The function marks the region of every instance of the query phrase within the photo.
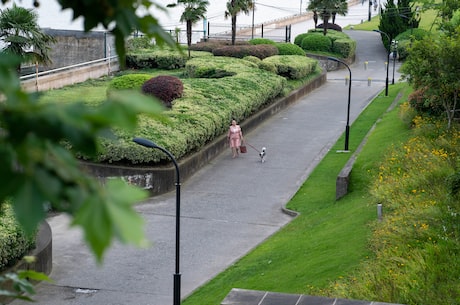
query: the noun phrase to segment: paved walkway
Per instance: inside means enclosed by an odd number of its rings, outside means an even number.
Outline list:
[[[236,159],[232,159],[230,151],[221,154],[182,185],[181,194],[181,255],[182,297],[185,297],[219,273],[293,219],[281,211],[323,156],[343,132],[345,128],[348,88],[343,79],[349,74],[347,69],[329,73],[327,83],[285,110],[265,122],[259,127],[245,136],[248,142],[257,147],[267,146],[267,162],[261,163],[257,154],[252,150]],[[80,231],[68,228],[68,220],[63,214],[49,219],[53,232],[53,284],[42,283],[37,286],[36,305],[116,305],[120,304],[153,305],[170,305],[172,301],[174,264],[175,218],[175,192],[152,198],[137,208],[146,220],[146,235],[154,243],[150,249],[136,249],[116,244],[108,251],[103,266],[98,266],[82,241]],[[350,31],[350,35],[358,41],[358,52],[355,64],[351,66],[353,73],[351,107],[351,123],[384,86],[386,53],[382,46],[379,35],[375,33]],[[21,301],[13,301],[12,305],[29,304]],[[364,61],[369,61],[368,69],[364,70]],[[370,87],[366,81],[370,77],[373,81]]]

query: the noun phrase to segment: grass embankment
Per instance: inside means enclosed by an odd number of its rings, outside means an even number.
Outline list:
[[[370,232],[368,224],[376,219],[376,206],[369,200],[368,188],[370,178],[367,171],[382,159],[384,152],[382,148],[406,139],[408,134],[407,127],[397,118],[397,110],[383,115],[405,84],[391,86],[388,98],[380,95],[374,101],[352,125],[350,133],[350,148],[353,152],[379,117],[384,116],[371,137],[378,137],[373,145],[366,145],[353,171],[352,192],[347,196],[336,202],[335,197],[335,181],[338,173],[351,155],[336,152],[343,148],[343,137],[339,140],[313,172],[289,203],[288,208],[298,211],[300,215],[285,227],[251,252],[194,293],[184,301],[184,305],[201,304],[219,304],[232,288],[238,288],[308,294],[312,292],[318,293],[327,288],[331,281],[344,277],[370,255],[367,245]]]
[[[436,30],[436,26],[435,22],[439,21],[438,18],[438,10],[428,10],[420,13],[421,18],[420,19],[419,28],[424,29],[429,31]],[[344,29],[348,30],[352,29],[357,30],[371,31],[379,28],[380,20],[380,14],[371,18],[371,21],[360,23],[362,24],[350,25],[346,26]]]

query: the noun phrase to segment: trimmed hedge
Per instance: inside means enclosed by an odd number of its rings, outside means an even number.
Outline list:
[[[270,39],[264,38],[255,38],[250,40],[249,39],[249,44],[254,45],[264,44],[268,44],[275,45],[276,43],[276,42]]]
[[[149,50],[145,52],[139,51],[126,54],[126,67],[133,69],[160,69],[171,70],[176,69],[183,68],[188,59],[188,56],[185,52],[181,53],[171,50],[164,50],[157,49],[153,50]],[[211,54],[207,52],[192,52],[191,57],[207,56],[211,56]]]
[[[302,40],[301,44],[301,48],[306,51],[314,51],[327,52],[331,52],[332,50],[332,41],[330,37],[322,35],[312,34],[307,36]]]
[[[25,255],[30,250],[35,246],[35,236],[27,237],[17,222],[12,208],[9,204],[5,203],[0,205],[0,270],[3,270],[13,265]]]
[[[298,35],[294,38],[294,44],[300,47],[301,47],[302,41],[302,40],[310,34],[307,33],[302,33]]]
[[[299,46],[295,44],[283,42],[279,43],[278,43],[275,45],[278,49],[279,55],[301,55],[305,56],[305,51]]]
[[[216,56],[222,56],[239,58],[243,58],[247,56],[254,56],[263,59],[271,56],[278,55],[278,50],[276,46],[267,44],[261,44],[259,45],[236,45],[220,47],[213,50],[213,54]]]
[[[285,77],[289,79],[299,79],[304,77],[310,74],[316,70],[318,63],[316,60],[303,56],[297,55],[283,56],[277,55],[279,56],[273,56],[265,59],[261,62],[273,64],[276,68],[276,73],[281,76]]]
[[[327,31],[327,35],[326,36],[330,38],[333,41],[340,39],[346,38],[344,39],[350,39],[350,38],[347,34],[340,31],[332,30],[332,29]],[[313,30],[309,30],[307,34],[314,34],[323,35],[323,30],[321,29],[311,29]]]
[[[136,73],[134,74],[128,74],[117,77],[111,80],[108,86],[107,92],[108,94],[113,90],[126,90],[133,89],[141,91],[140,90],[141,86],[148,80],[152,78],[151,74],[140,73]]]
[[[342,32],[334,30],[328,30],[326,36],[323,35],[323,29],[314,29],[307,32],[309,33],[303,33],[296,36],[294,42],[295,44],[300,46],[306,52],[310,51],[317,52],[331,53],[339,55],[339,57],[348,58],[353,57],[355,53],[356,47],[356,41],[352,40],[348,35]]]
[[[355,54],[356,48],[356,41],[349,39],[335,39],[337,40],[333,41],[332,52],[336,53],[341,54],[343,58],[347,58],[351,57]]]

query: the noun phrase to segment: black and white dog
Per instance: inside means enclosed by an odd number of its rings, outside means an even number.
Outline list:
[[[261,162],[264,163],[265,161],[266,151],[266,147],[262,147],[261,151],[259,153],[260,159],[261,157]]]

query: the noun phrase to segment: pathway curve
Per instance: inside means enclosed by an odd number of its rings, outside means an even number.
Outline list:
[[[328,82],[285,110],[275,115],[244,137],[255,147],[267,146],[267,162],[261,163],[258,154],[252,150],[236,159],[232,159],[230,151],[221,154],[182,185],[181,195],[181,253],[182,297],[186,296],[219,273],[289,222],[292,218],[281,211],[320,160],[345,129],[348,87],[344,84],[344,77],[348,75],[348,69],[328,73]],[[154,245],[147,249],[136,249],[116,244],[109,251],[102,266],[98,266],[84,244],[79,230],[68,230],[68,220],[63,214],[49,219],[53,232],[53,284],[42,283],[37,286],[36,305],[116,305],[120,304],[153,305],[168,305],[172,304],[174,263],[175,192],[152,198],[137,207],[146,220],[146,234]],[[379,35],[372,32],[348,31],[350,35],[358,41],[357,61],[351,66],[353,74],[351,106],[351,123],[384,86],[386,53],[382,46]],[[11,305],[28,304],[20,301],[13,301]],[[369,77],[374,80],[370,87],[366,81]],[[364,71],[364,61],[370,62]]]

